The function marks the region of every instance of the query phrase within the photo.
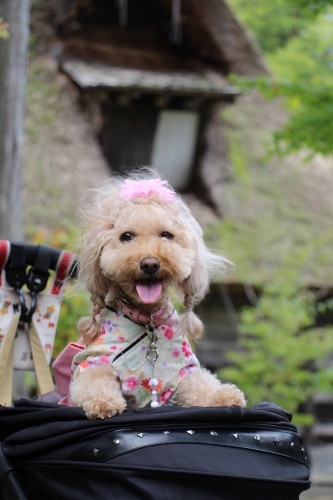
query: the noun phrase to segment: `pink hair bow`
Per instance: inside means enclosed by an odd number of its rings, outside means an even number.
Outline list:
[[[129,199],[139,197],[147,198],[154,194],[158,195],[161,201],[172,201],[175,195],[176,194],[166,187],[168,181],[163,181],[160,179],[152,179],[139,181],[135,181],[126,179],[120,190],[119,197],[121,199]]]

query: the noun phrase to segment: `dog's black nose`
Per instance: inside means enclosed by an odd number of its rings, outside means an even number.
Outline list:
[[[160,262],[156,258],[152,257],[146,257],[140,262],[140,266],[141,270],[145,272],[148,276],[152,276],[153,275],[159,270],[160,266]]]

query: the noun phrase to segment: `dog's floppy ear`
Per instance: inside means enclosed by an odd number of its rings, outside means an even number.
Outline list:
[[[78,322],[78,330],[79,336],[83,337],[84,342],[87,346],[94,341],[101,333],[100,326],[95,317],[106,307],[105,300],[108,295],[109,298],[112,294],[109,281],[104,277],[99,268],[92,282],[86,281],[88,290],[92,293],[90,300],[94,305],[91,311],[91,316],[83,318]]]
[[[103,274],[100,267],[100,256],[101,250],[96,244],[95,249],[93,246],[89,246],[90,252],[85,249],[83,249],[79,258],[79,277],[86,286],[87,290],[91,293],[90,299],[94,305],[90,316],[80,320],[78,324],[78,333],[83,339],[86,345],[88,345],[96,339],[101,333],[99,324],[96,320],[96,315],[100,314],[101,310],[105,307],[105,298],[110,290],[110,284],[108,279]]]
[[[205,256],[205,250],[203,242],[199,241],[196,241],[196,257],[190,276],[181,284],[181,288],[184,295],[184,302],[185,312],[180,317],[180,330],[192,339],[199,339],[203,334],[204,329],[201,321],[196,314],[192,310],[195,304],[200,302],[207,293],[209,286],[209,275],[207,263]]]
[[[181,288],[184,294],[184,305],[188,308],[201,301],[206,294],[209,288],[210,279],[209,272],[209,258],[210,252],[205,247],[203,241],[195,241],[195,260],[190,274],[181,285]]]
[[[201,237],[197,236],[195,239],[196,255],[194,264],[190,276],[179,286],[184,294],[184,301],[185,311],[180,318],[180,328],[183,333],[194,339],[199,339],[202,335],[204,330],[202,322],[192,310],[195,305],[201,302],[209,290],[210,278],[216,279],[224,274],[226,269],[226,264],[230,262],[225,258],[209,251]]]
[[[93,296],[105,298],[109,291],[110,285],[110,281],[104,276],[100,267],[100,259],[98,258],[92,262],[88,262],[86,257],[85,267],[80,268],[79,275],[81,279],[85,284],[88,290]]]

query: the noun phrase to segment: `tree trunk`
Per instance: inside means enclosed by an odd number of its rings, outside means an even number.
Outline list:
[[[22,218],[21,195],[23,150],[24,110],[24,99],[26,83],[29,30],[30,0],[0,0],[1,11],[0,15],[5,23],[9,23],[9,39],[0,39],[0,239],[17,240],[22,240]]]

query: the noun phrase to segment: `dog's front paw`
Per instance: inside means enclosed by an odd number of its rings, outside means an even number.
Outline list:
[[[231,406],[246,407],[246,402],[245,397],[243,392],[234,385],[232,384],[221,384],[216,391],[214,395],[214,406]]]
[[[90,398],[89,401],[85,402],[82,406],[86,414],[89,419],[104,419],[113,416],[118,413],[122,413],[126,407],[126,402],[123,397],[119,394],[113,394],[112,397],[106,400],[101,399],[98,397],[94,398]]]
[[[122,413],[126,407],[126,402],[121,393],[120,385],[112,369],[108,364],[104,366],[92,366],[83,370],[72,383],[70,387],[70,395],[72,403],[76,406],[82,407],[89,419],[102,419],[113,416],[118,413]]]

